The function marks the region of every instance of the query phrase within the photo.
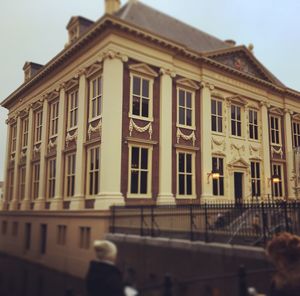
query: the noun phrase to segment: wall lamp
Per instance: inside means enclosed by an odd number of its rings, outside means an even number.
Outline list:
[[[281,182],[281,180],[279,176],[280,175],[274,174],[270,179],[269,177],[269,182],[275,184],[277,184]]]
[[[220,178],[220,174],[219,171],[215,170],[211,170],[213,171],[209,173],[207,173],[207,184],[211,183],[210,182],[210,178],[211,176],[213,180],[216,180]]]

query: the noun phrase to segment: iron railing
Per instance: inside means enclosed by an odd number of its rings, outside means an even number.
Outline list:
[[[185,239],[193,241],[200,240],[207,242],[219,242],[235,244],[258,245],[264,245],[276,233],[284,231],[300,234],[300,202],[278,201],[234,203],[211,203],[180,205],[147,205],[113,206],[111,209],[111,218],[110,233],[116,233],[131,234],[143,236],[176,238],[181,239]]]

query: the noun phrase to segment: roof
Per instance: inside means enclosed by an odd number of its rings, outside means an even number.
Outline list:
[[[146,5],[138,1],[128,1],[118,12],[113,15],[136,26],[156,34],[184,45],[188,48],[200,52],[229,48],[231,47],[225,42],[215,37],[197,29]]]

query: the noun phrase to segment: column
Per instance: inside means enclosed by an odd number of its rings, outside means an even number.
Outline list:
[[[31,192],[30,192],[32,181],[32,175],[31,173],[32,169],[31,160],[33,148],[33,137],[34,133],[33,122],[33,109],[31,108],[29,109],[28,122],[28,138],[26,154],[26,166],[25,187],[25,195],[24,199],[21,204],[21,210],[29,210],[30,208],[30,200]]]
[[[213,86],[206,83],[202,83],[201,96],[200,100],[201,102],[201,108],[200,112],[201,116],[201,172],[201,182],[202,188],[201,193],[202,201],[206,199],[212,197],[212,178],[208,179],[208,174],[212,172],[212,154],[211,141],[212,137],[211,126],[211,89],[213,89]]]
[[[158,204],[171,203],[175,203],[174,197],[172,191],[172,78],[176,75],[169,70],[161,69],[160,88],[160,130],[159,153],[159,191],[157,201]]]
[[[263,184],[264,199],[267,199],[272,193],[272,185],[270,180],[271,176],[270,148],[269,137],[269,122],[267,102],[262,101],[261,104],[261,113],[262,135],[262,144],[263,164],[263,168],[264,176],[262,184]]]
[[[21,135],[21,119],[19,116],[17,119],[17,130],[16,147],[14,165],[14,173],[13,190],[13,194],[12,199],[9,205],[9,210],[17,210],[18,208],[18,197],[19,181],[18,183],[19,175],[19,165],[20,155]]]
[[[294,173],[294,162],[293,153],[292,132],[292,128],[291,117],[292,111],[285,108],[284,113],[284,127],[285,143],[286,165],[286,170],[287,174],[286,178],[287,182],[287,187],[288,191],[286,194],[287,198],[291,198],[294,199],[296,198],[295,194]]]
[[[42,125],[42,138],[40,150],[40,169],[39,190],[39,194],[37,199],[35,202],[34,206],[34,210],[44,210],[45,208],[46,197],[47,183],[46,179],[47,173],[46,153],[47,151],[47,142],[48,120],[48,101],[44,99],[43,104]]]
[[[6,147],[6,151],[5,155],[6,157],[5,162],[3,186],[3,197],[2,201],[0,198],[0,211],[3,210],[7,209],[8,201],[7,191],[8,183],[8,169],[10,158],[10,151],[11,133],[11,128],[10,124],[7,124],[7,130]]]
[[[100,154],[100,191],[95,201],[94,209],[109,209],[110,206],[114,204],[124,204],[124,199],[121,193],[121,165],[122,143],[122,123],[123,101],[123,65],[122,60],[110,51],[103,63],[103,101],[102,128]]]
[[[84,195],[85,173],[85,169],[86,164],[85,157],[84,144],[86,137],[87,115],[87,83],[86,78],[84,72],[80,72],[79,75],[78,105],[78,121],[77,134],[78,132],[77,141],[76,159],[75,180],[75,192],[74,196],[71,201],[70,208],[71,210],[75,210],[84,209]]]
[[[65,138],[66,118],[65,113],[66,115],[66,93],[63,84],[59,91],[59,108],[58,129],[58,133],[56,141],[56,174],[55,191],[55,195],[51,202],[50,206],[50,210],[63,210],[63,182],[64,178],[63,174],[64,170],[63,163],[64,163],[63,158],[63,153],[65,142]]]

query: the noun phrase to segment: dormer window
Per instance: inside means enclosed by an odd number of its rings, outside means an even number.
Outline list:
[[[87,19],[80,16],[73,16],[70,20],[67,26],[68,33],[69,37],[69,44],[71,44],[78,40],[81,35],[95,22],[92,21]]]

